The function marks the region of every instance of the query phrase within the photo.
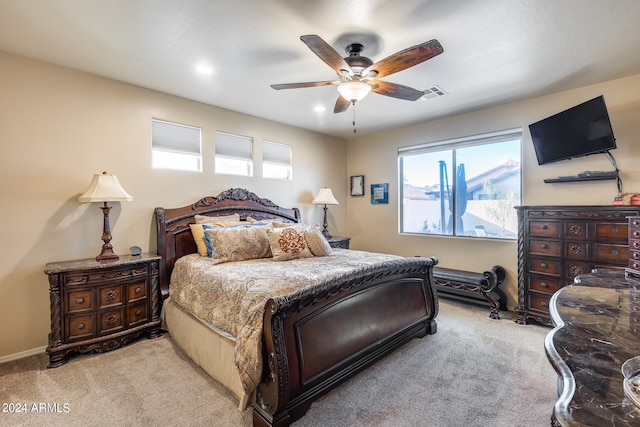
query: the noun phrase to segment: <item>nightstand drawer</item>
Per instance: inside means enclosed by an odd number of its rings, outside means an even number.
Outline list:
[[[106,312],[102,312],[98,314],[99,321],[98,323],[99,327],[98,332],[99,335],[108,334],[124,329],[124,312],[123,308],[118,310],[111,310]]]
[[[141,282],[132,283],[127,285],[127,303],[137,301],[146,298],[147,294],[147,284],[143,281]]]
[[[81,290],[77,291],[71,292],[66,293],[66,313],[72,313],[80,311],[90,310],[92,307],[92,294],[91,290]]]
[[[127,306],[127,326],[131,327],[148,320],[148,315],[147,304],[138,304],[131,306]]]
[[[98,308],[103,308],[123,304],[123,294],[121,285],[112,285],[99,288],[98,297],[99,299],[98,304]]]
[[[66,324],[66,335],[68,340],[72,340],[85,339],[90,337],[94,335],[93,326],[93,315],[87,315],[83,316],[68,317]]]
[[[149,274],[148,266],[146,265],[133,268],[117,268],[105,270],[100,270],[78,273],[68,273],[63,275],[63,281],[66,286],[106,283],[115,280],[121,281],[130,278],[145,276]]]
[[[529,309],[539,311],[548,314],[549,310],[549,302],[551,298],[552,294],[540,294],[535,292],[531,292],[529,296]]]
[[[553,294],[565,285],[561,279],[549,278],[544,278],[533,276],[529,276],[529,290],[536,291],[549,294]]]

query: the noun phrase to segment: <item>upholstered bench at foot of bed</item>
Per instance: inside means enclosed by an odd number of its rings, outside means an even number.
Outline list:
[[[497,265],[481,273],[438,267],[434,267],[433,274],[435,287],[439,296],[451,298],[467,302],[478,303],[490,306],[490,317],[494,319],[499,319],[499,310],[506,310],[506,296],[499,287],[503,282],[506,276],[506,270],[502,267]]]

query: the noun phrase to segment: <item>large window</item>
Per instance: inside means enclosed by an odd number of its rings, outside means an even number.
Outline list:
[[[401,186],[400,202],[401,210],[400,231],[404,233],[430,234],[513,239],[517,238],[517,219],[515,207],[521,203],[521,182],[520,175],[522,130],[518,129],[441,142],[401,148],[398,151]]]
[[[253,142],[253,138],[215,131],[215,174],[226,174],[248,176],[253,176],[253,171],[252,148]]]
[[[202,172],[201,149],[201,128],[190,126],[153,119],[152,122],[152,168],[163,169],[174,169],[198,172]]]
[[[292,179],[292,149],[290,145],[267,141],[263,141],[263,178],[283,179],[290,180]]]

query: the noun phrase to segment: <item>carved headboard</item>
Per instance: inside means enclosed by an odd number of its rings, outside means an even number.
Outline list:
[[[279,219],[285,222],[300,222],[300,213],[298,208],[283,208],[268,199],[258,197],[255,193],[239,188],[232,188],[214,196],[207,196],[187,206],[170,209],[159,207],[155,209],[157,233],[157,252],[162,258],[160,265],[160,287],[163,301],[168,297],[169,289],[169,282],[175,261],[182,256],[197,252],[197,250],[189,225],[195,223],[195,215],[222,216],[233,214],[239,214],[241,219],[246,220],[247,216],[258,220],[269,219]]]

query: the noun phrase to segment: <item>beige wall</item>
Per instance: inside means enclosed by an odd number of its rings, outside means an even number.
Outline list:
[[[513,241],[492,241],[473,238],[403,235],[398,234],[398,180],[397,151],[398,147],[444,140],[488,132],[521,127],[524,133],[522,166],[523,180],[522,188],[523,204],[609,205],[617,193],[615,181],[545,184],[543,179],[566,175],[574,175],[585,170],[613,170],[611,163],[601,154],[542,166],[538,166],[528,130],[529,124],[602,94],[605,96],[618,147],[612,151],[620,169],[625,192],[640,192],[640,75],[626,78],[447,118],[348,141],[348,176],[364,174],[367,188],[365,197],[349,197],[348,216],[348,229],[352,239],[352,248],[393,253],[410,256],[417,255],[436,256],[443,267],[481,271],[497,264],[504,266],[508,272],[507,283],[502,287],[509,296],[508,306],[512,310],[517,302],[517,243]],[[389,182],[389,205],[370,205],[370,184]],[[437,99],[431,101],[436,108]]]
[[[0,299],[0,357],[25,353],[46,346],[50,327],[48,283],[43,271],[47,262],[95,257],[101,248],[102,213],[96,204],[79,204],[77,198],[87,187],[93,174],[106,170],[117,175],[122,185],[134,198],[133,202],[114,204],[111,214],[112,243],[117,253],[126,253],[132,244],[154,252],[153,209],[158,206],[178,207],[231,187],[246,188],[283,206],[300,207],[304,222],[322,222],[322,209],[310,203],[320,186],[330,186],[341,204],[329,210],[330,229],[335,234],[347,235],[346,144],[342,140],[160,93],[0,52],[0,141],[2,148],[0,159]],[[261,159],[261,139],[293,145],[294,179],[290,182],[261,179],[261,163],[257,161],[253,179],[213,174],[214,130],[220,130],[254,137],[255,158]],[[190,173],[150,169],[151,117],[202,127],[203,132],[204,172]]]

